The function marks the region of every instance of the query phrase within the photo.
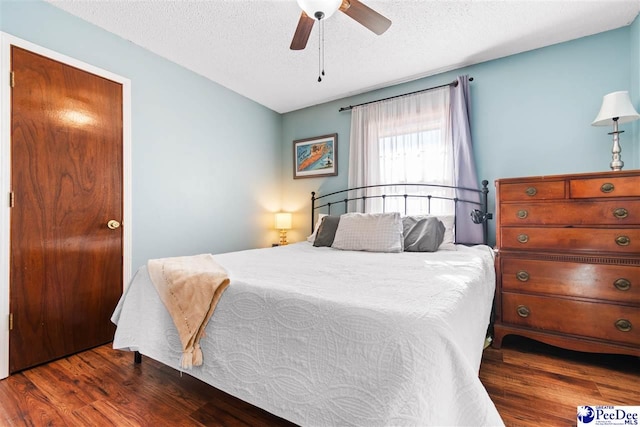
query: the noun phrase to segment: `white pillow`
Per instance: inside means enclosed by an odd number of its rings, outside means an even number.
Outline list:
[[[316,235],[319,227],[322,222],[322,219],[328,214],[318,214],[318,218],[314,227],[313,233],[307,237],[307,241],[311,243],[315,242]]]
[[[377,252],[403,252],[403,226],[400,214],[396,213],[367,214],[359,213],[349,213],[341,216],[332,246],[337,249]]]
[[[445,231],[443,241],[437,250],[456,250],[455,245],[455,215],[431,215],[437,217],[445,226]]]

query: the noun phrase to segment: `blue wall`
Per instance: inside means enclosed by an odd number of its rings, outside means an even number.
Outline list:
[[[634,21],[630,27],[630,63],[630,78],[631,82],[630,87],[630,93],[633,105],[638,109],[640,106],[640,15]],[[640,164],[640,141],[640,121],[635,121],[632,125],[635,136],[635,138],[632,142],[636,148],[636,166]]]
[[[283,184],[283,208],[294,210],[297,229],[290,232],[292,240],[301,239],[309,233],[310,192],[341,189],[347,186],[350,118],[350,112],[337,112],[340,107],[405,93],[450,82],[459,74],[468,74],[476,79],[471,84],[472,110],[472,133],[479,178],[489,180],[491,191],[495,178],[585,172],[610,170],[612,140],[607,127],[591,127],[591,123],[598,113],[603,95],[618,90],[636,90],[635,103],[637,108],[639,30],[637,21],[633,27],[626,27],[560,44],[491,61],[384,89],[288,113],[283,117],[283,137],[282,164],[286,172],[292,170],[292,140],[335,132],[339,133],[339,173],[337,177],[296,180],[285,177]],[[624,124],[620,129],[627,131],[621,136],[622,154],[626,169],[640,169],[640,152],[637,128],[634,124]],[[636,70],[632,72],[633,54],[636,58]],[[490,192],[490,208],[495,204]]]
[[[272,111],[190,71],[42,1],[0,1],[0,30],[15,36],[128,78],[132,83],[132,109],[133,269],[144,263],[149,258],[210,252],[215,253],[268,245],[278,238],[273,227],[273,211],[280,210],[281,116]]]

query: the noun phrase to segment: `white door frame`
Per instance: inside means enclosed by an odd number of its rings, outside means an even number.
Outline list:
[[[19,47],[116,82],[123,85],[123,218],[123,288],[127,286],[131,277],[131,241],[132,237],[131,194],[131,84],[130,80],[86,63],[18,38],[0,31],[0,379],[6,378],[9,374],[9,302],[10,282],[10,212],[8,197],[10,191],[11,165],[11,100],[10,77],[10,49],[12,45]]]

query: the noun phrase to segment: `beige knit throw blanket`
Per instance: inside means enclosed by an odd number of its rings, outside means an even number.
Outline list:
[[[226,270],[216,262],[211,254],[157,259],[149,260],[147,264],[150,277],[156,288],[160,297],[172,318],[181,340],[183,353],[180,364],[181,368],[186,369],[202,364],[203,357],[199,342],[204,333],[205,328],[222,294],[230,282]]]

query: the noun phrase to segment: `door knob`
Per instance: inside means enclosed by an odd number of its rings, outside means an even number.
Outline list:
[[[114,230],[120,227],[120,222],[119,222],[116,220],[109,220],[107,224],[107,227],[110,229]]]

